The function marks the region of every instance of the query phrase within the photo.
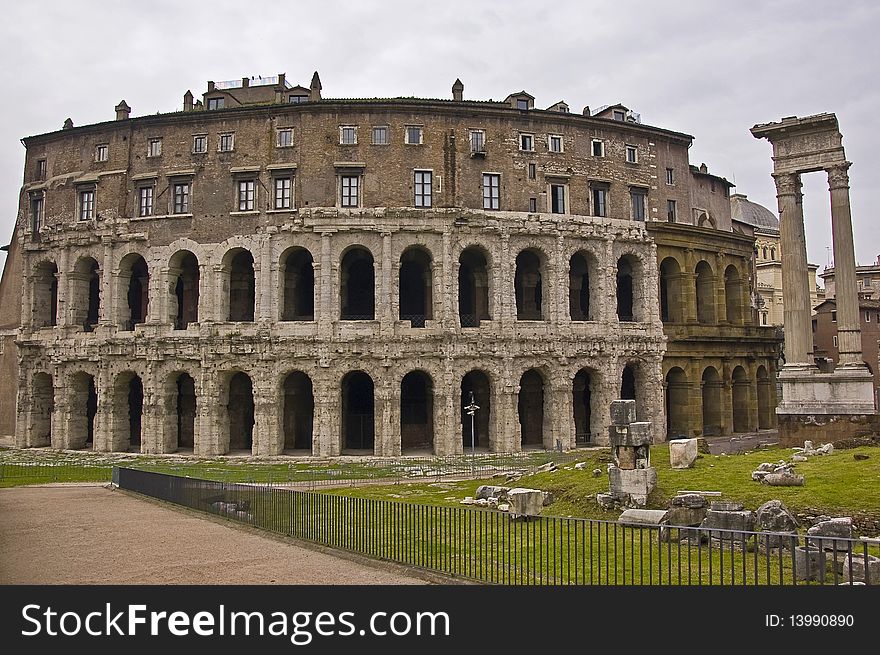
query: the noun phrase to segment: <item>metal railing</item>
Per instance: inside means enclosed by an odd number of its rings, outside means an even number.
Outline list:
[[[807,538],[777,533],[635,525],[596,520],[553,517],[513,520],[508,513],[492,510],[425,505],[193,479],[122,468],[117,475],[120,488],[261,529],[376,558],[481,582],[517,585],[775,585],[872,582],[868,543],[849,539]]]

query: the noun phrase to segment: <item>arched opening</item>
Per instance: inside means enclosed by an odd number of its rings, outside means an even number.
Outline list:
[[[678,367],[672,367],[666,375],[666,393],[665,404],[667,423],[667,439],[688,438],[689,385],[685,371]]]
[[[49,327],[57,325],[58,295],[58,272],[57,265],[51,261],[44,261],[36,266],[33,277],[32,322],[35,328]]]
[[[517,313],[517,320],[542,320],[542,294],[543,296],[541,261],[539,254],[533,250],[524,250],[519,253],[516,260],[515,278],[514,282]]]
[[[176,420],[177,450],[193,450],[195,437],[196,404],[195,381],[189,374],[184,372],[178,376],[175,383],[176,399]]]
[[[631,256],[626,255],[619,258],[617,265],[616,284],[617,316],[619,321],[624,322],[630,322],[636,320],[635,311],[635,291],[634,284],[635,262]]]
[[[725,290],[725,300],[727,319],[728,322],[735,325],[740,325],[743,323],[742,298],[742,291],[741,278],[738,270],[734,265],[729,265],[725,270],[724,278]]]
[[[491,386],[488,376],[484,372],[477,370],[472,370],[463,377],[461,383],[461,410],[462,442],[464,449],[477,448],[488,448],[490,444]],[[472,401],[480,408],[473,414],[473,420],[465,408],[471,404]]]
[[[142,439],[142,430],[144,391],[141,378],[133,372],[129,371],[117,376],[113,385],[112,405],[110,433],[110,450],[120,452],[139,451]]]
[[[681,269],[676,259],[672,257],[667,257],[660,263],[660,304],[661,318],[662,322],[678,323],[683,321],[683,299],[681,291]]]
[[[295,371],[286,376],[283,383],[283,422],[284,450],[303,450],[312,451],[313,437],[314,403],[313,387],[309,376],[300,371]]]
[[[530,369],[523,374],[520,381],[520,388],[518,396],[518,415],[521,433],[521,446],[542,446],[544,435],[544,381],[542,376],[536,369]]]
[[[253,389],[251,378],[243,372],[237,372],[230,378],[229,385],[227,411],[229,430],[229,451],[242,450],[253,451],[253,432],[255,420]]]
[[[72,375],[69,391],[68,436],[68,447],[72,449],[94,449],[95,421],[97,411],[97,394],[93,376],[83,372]]]
[[[569,308],[571,321],[586,321],[595,319],[592,313],[591,300],[591,287],[590,262],[584,253],[576,253],[570,258],[569,273]]]
[[[129,382],[127,398],[129,421],[129,441],[130,447],[138,450],[141,444],[142,432],[143,404],[144,396],[142,380],[137,376],[133,376]]]
[[[375,320],[375,281],[373,257],[369,251],[361,247],[357,247],[348,251],[342,258],[340,287],[341,301],[341,320]]]
[[[408,248],[401,256],[399,275],[399,317],[401,321],[410,321],[411,327],[425,327],[425,320],[432,320],[432,283],[431,256],[424,250],[420,248]]]
[[[400,410],[401,445],[402,451],[413,450],[433,449],[433,384],[430,376],[421,371],[412,371],[403,378],[401,383]]]
[[[51,425],[54,408],[54,396],[53,379],[49,374],[38,372],[33,375],[31,392],[30,425],[31,434],[27,445],[32,447],[51,446]]]
[[[710,366],[705,369],[702,375],[702,409],[703,435],[708,436],[719,435],[722,431],[722,381],[716,369]]]
[[[175,330],[185,330],[189,324],[199,322],[199,296],[200,274],[198,261],[195,255],[188,251],[180,251],[173,256],[169,263],[169,272],[174,292],[174,299],[170,305],[173,313],[170,319]]]
[[[704,261],[700,261],[695,268],[696,306],[697,322],[704,324],[712,324],[716,322],[715,305],[715,280],[713,272],[710,265]]]
[[[348,450],[374,450],[375,421],[374,386],[372,378],[363,371],[351,371],[343,378],[341,387],[342,399],[342,411],[343,449]]]
[[[773,426],[773,420],[772,384],[767,369],[762,365],[757,368],[757,392],[758,414],[758,425],[759,429],[771,429]]]
[[[76,262],[71,278],[71,318],[74,325],[82,326],[85,332],[91,332],[98,325],[100,306],[100,275],[98,263],[93,257],[83,257]]]
[[[636,400],[636,379],[634,367],[630,364],[627,364],[623,369],[621,377],[620,398],[626,400]]]
[[[462,252],[459,259],[458,291],[459,307],[459,317],[461,327],[478,327],[481,320],[490,320],[489,307],[489,278],[487,260],[483,252],[475,247],[469,247]]]
[[[314,268],[312,255],[309,251],[301,248],[293,248],[282,255],[282,305],[281,321],[314,321]]]
[[[736,366],[732,373],[732,417],[733,431],[737,433],[749,432],[749,394],[750,384],[745,369],[741,366]]]
[[[229,262],[229,302],[228,321],[233,322],[254,322],[255,310],[255,282],[254,259],[249,251],[241,249],[236,252]]]
[[[146,262],[141,255],[130,255],[122,259],[119,279],[120,287],[125,289],[125,306],[120,308],[120,330],[133,330],[135,325],[142,324],[146,321],[149,301],[149,274]]]
[[[589,443],[593,441],[592,416],[592,402],[595,372],[585,368],[578,371],[574,378],[573,385],[573,402],[576,443]]]

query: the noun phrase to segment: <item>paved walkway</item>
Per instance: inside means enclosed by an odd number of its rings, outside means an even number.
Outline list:
[[[388,568],[366,564],[260,535],[99,486],[56,486],[0,489],[0,584],[421,584],[425,581]]]

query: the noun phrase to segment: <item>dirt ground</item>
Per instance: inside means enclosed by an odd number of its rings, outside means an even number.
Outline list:
[[[424,584],[423,580],[381,565],[372,565],[263,536],[99,486],[73,485],[0,489],[0,584]]]

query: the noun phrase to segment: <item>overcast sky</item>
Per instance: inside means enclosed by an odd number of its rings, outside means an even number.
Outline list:
[[[880,234],[875,207],[880,190],[880,144],[876,116],[880,102],[880,1],[677,1],[525,1],[359,2],[167,1],[45,1],[5,5],[0,40],[3,121],[0,127],[0,238],[5,244],[11,236],[23,171],[22,137],[58,130],[68,116],[77,126],[114,119],[114,105],[125,98],[136,116],[179,110],[187,88],[199,98],[209,80],[219,81],[285,72],[289,81],[307,86],[314,70],[320,71],[324,97],[449,97],[456,76],[464,82],[466,99],[502,99],[513,91],[528,90],[542,109],[564,99],[574,111],[619,102],[642,114],[642,122],[694,135],[690,161],[737,183],[736,191],[776,211],[770,144],[753,138],[748,128],[786,116],[836,112],[851,168],[851,193],[857,261],[867,265],[880,253]],[[803,177],[809,259],[824,268],[831,243],[830,210],[825,175],[819,172]]]

